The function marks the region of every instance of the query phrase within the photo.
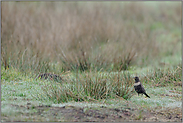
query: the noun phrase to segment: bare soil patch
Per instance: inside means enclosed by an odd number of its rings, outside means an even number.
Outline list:
[[[31,103],[26,103],[28,104],[24,106],[22,105],[11,105],[13,108],[18,109],[16,113],[17,115],[10,116],[2,115],[1,114],[2,120],[3,121],[15,121],[13,122],[22,121],[45,121],[56,122],[63,121],[72,122],[113,122],[134,121],[145,121],[143,122],[149,121],[162,122],[160,121],[167,122],[167,121],[174,122],[181,122],[182,120],[182,112],[180,108],[168,109],[163,110],[159,110],[155,108],[154,110],[142,110],[135,108],[126,108],[122,107],[118,108],[109,108],[105,106],[101,106],[97,108],[95,107],[79,107],[70,105],[61,107],[55,107],[47,105],[32,106]]]

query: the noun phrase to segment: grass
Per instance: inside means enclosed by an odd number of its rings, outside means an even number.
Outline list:
[[[37,111],[35,107],[43,104],[52,106],[61,105],[81,105],[79,104],[104,105],[109,108],[132,107],[149,110],[158,109],[163,109],[169,107],[175,108],[181,106],[182,77],[181,50],[181,2],[86,2],[2,2],[2,30],[1,53],[1,84],[2,94],[1,99],[2,109],[1,107],[3,117],[11,116],[10,120],[20,119],[21,122],[20,106],[27,107],[27,103],[31,103],[32,109],[24,112],[33,112]],[[139,76],[148,94],[152,98],[148,99],[143,96],[138,97],[133,88],[134,76]],[[58,82],[56,81],[40,79],[37,75],[48,73],[61,76],[62,80]],[[143,119],[143,114],[141,111],[136,117],[137,121]],[[15,108],[17,104],[20,108]],[[30,117],[25,120],[30,121]],[[40,118],[40,122],[45,120]],[[12,118],[16,115],[15,119]]]
[[[129,99],[134,95],[133,84],[134,83],[133,76],[135,75],[128,73],[130,72],[126,72],[118,73],[120,72],[116,73],[95,73],[97,74],[89,73],[79,74],[72,78],[72,77],[67,78],[62,84],[54,83],[52,82],[44,85],[43,88],[44,93],[52,100],[57,100],[56,102],[58,103],[72,101],[88,101],[104,99],[112,99],[118,97],[122,97],[125,99]],[[146,85],[147,83],[153,87],[168,87],[181,86],[182,68],[183,67],[178,66],[171,70],[169,69],[165,70],[155,69],[152,74],[152,72],[146,74],[146,76],[142,77],[141,78],[141,82]],[[65,99],[61,101],[60,98],[63,99],[61,98]],[[149,90],[149,88],[146,89]],[[41,96],[44,97],[46,96]]]
[[[133,83],[132,78],[129,73],[117,74],[101,74],[97,73],[95,74],[91,73],[87,73],[85,74],[81,73],[81,74],[76,75],[76,77],[70,77],[64,80],[61,84],[59,83],[47,81],[43,81],[42,87],[43,93],[39,95],[38,96],[39,99],[46,99],[51,100],[55,103],[60,103],[72,101],[92,101],[111,98],[115,98],[116,96],[121,97],[125,99],[129,99],[132,95],[132,87]]]
[[[172,56],[180,53],[181,47],[181,15],[181,6],[180,2],[176,2],[170,6],[170,3],[156,3],[156,6],[152,6],[146,2],[133,4],[133,2],[107,2],[103,3],[87,2],[64,2],[30,2],[32,3],[22,2],[18,3],[12,2],[2,2],[2,29],[1,66],[5,67],[5,69],[9,67],[17,68],[23,72],[29,73],[30,71],[38,74],[40,72],[49,72],[58,74],[64,71],[75,71],[75,69],[82,71],[99,70],[108,71],[117,71],[128,70],[132,66],[137,66],[144,67],[155,62],[166,64],[165,60],[161,61],[155,60],[167,56]],[[40,10],[37,10],[38,6]]]
[[[143,98],[146,96],[138,96],[131,88],[134,81],[132,77],[134,74],[118,72],[116,73],[102,73],[78,73],[78,77],[74,77],[77,75],[74,73],[68,73],[68,76],[65,76],[64,81],[60,83],[53,81],[45,80],[41,80],[34,78],[26,77],[19,81],[7,80],[1,84],[2,90],[1,103],[2,117],[7,117],[13,121],[17,120],[24,121],[26,117],[18,117],[23,113],[33,113],[38,111],[35,107],[43,105],[58,106],[87,106],[96,107],[105,106],[110,109],[119,109],[123,107],[138,108],[142,108],[144,112],[144,110],[155,110],[156,107],[159,110],[163,110],[168,107],[173,109],[177,107],[181,107],[182,101],[181,103],[182,97],[181,93],[182,89],[181,85],[176,85],[172,83],[166,82],[157,86],[158,81],[153,81],[153,79],[149,79],[148,72],[146,76],[140,76],[141,82],[142,82],[147,93],[151,98]],[[182,70],[180,67],[175,68],[175,69],[158,72],[160,76],[153,76],[155,80],[161,80],[162,82],[167,79],[166,76],[168,72],[171,76],[171,78],[176,78],[175,82],[178,82],[181,76]],[[30,117],[26,120],[29,121],[38,120],[45,121],[39,118],[39,116],[37,120]],[[25,110],[19,109],[28,106],[27,103],[31,103],[30,108]],[[136,114],[136,120],[141,119],[141,114]],[[8,111],[11,106],[11,112]],[[11,73],[11,69],[9,69],[10,74]],[[131,83],[126,84],[130,81]],[[181,70],[176,70],[178,68]],[[3,78],[5,74],[1,77]],[[16,108],[17,105],[19,108]],[[21,76],[21,74],[18,75]]]
[[[45,101],[49,101],[55,103],[62,103],[72,101],[91,101],[112,99],[121,97],[128,100],[134,95],[133,83],[134,83],[133,77],[134,75],[129,72],[105,73],[101,72],[92,73],[94,72],[84,73],[75,73],[73,74],[69,73],[68,76],[63,77],[63,80],[60,82],[48,80],[41,80],[38,78],[31,78],[27,77],[23,78],[20,76],[22,76],[21,72],[17,72],[17,75],[13,74],[16,76],[12,81],[9,76],[16,72],[13,70],[8,70],[2,69],[2,88],[5,89],[13,85],[18,87],[20,86],[19,90],[15,89],[10,89],[10,91],[6,90],[10,98],[15,97],[27,97],[27,94],[37,100]],[[174,87],[178,86],[179,87],[181,83],[182,71],[182,67],[178,66],[171,70],[170,69],[164,70],[156,69],[152,72],[146,73],[146,75],[139,78],[143,84],[148,91],[148,92],[150,88],[166,87],[171,88],[172,91],[180,92],[180,89],[175,90]],[[32,90],[33,92],[29,91],[25,93],[23,90]],[[4,79],[9,78],[9,81]],[[18,78],[22,78],[21,80],[16,79]],[[2,98],[3,101],[6,98]],[[23,86],[25,88],[22,90]],[[158,93],[159,91],[155,92]]]

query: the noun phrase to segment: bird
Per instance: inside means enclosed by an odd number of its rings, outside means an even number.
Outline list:
[[[147,96],[149,99],[150,97],[150,96],[146,94],[146,92],[144,88],[139,79],[140,78],[136,76],[135,78],[134,76],[135,81],[134,85],[135,91],[139,94],[137,95],[142,94],[143,96],[143,94]]]
[[[48,79],[57,81],[61,81],[63,79],[58,75],[50,73],[41,73],[43,74],[39,74],[37,78],[44,79]]]

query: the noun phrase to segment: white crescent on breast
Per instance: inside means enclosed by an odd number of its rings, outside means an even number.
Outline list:
[[[136,82],[138,83],[134,83],[134,86],[137,86],[141,84],[140,82]]]

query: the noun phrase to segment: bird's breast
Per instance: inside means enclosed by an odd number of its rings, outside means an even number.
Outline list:
[[[133,84],[135,85],[133,86],[138,86],[142,83],[138,82]]]

